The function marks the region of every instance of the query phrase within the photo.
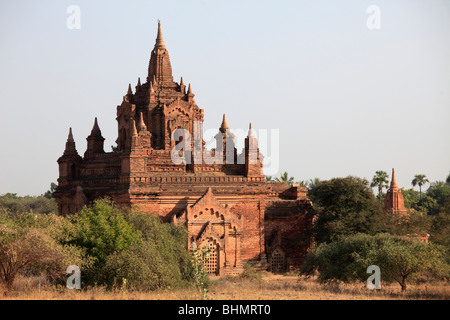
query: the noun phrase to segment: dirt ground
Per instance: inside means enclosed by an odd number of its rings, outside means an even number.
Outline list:
[[[244,279],[240,277],[212,277],[207,299],[214,300],[374,300],[378,299],[387,300],[404,300],[417,299],[450,300],[450,284],[446,282],[429,283],[409,286],[406,292],[402,293],[398,284],[382,284],[381,290],[369,290],[364,283],[336,284],[321,284],[315,279],[309,279],[293,275],[276,275],[269,273],[264,273],[252,279]],[[18,279],[15,289],[6,296],[0,295],[0,299],[25,300],[151,300],[189,300],[202,299],[202,295],[194,289],[159,290],[151,292],[142,292],[122,290],[110,291],[100,288],[90,288],[86,290],[70,290],[66,288],[58,288],[43,285],[39,286],[36,282],[25,279]]]

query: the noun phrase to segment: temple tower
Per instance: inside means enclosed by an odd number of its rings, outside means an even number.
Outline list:
[[[406,214],[407,211],[404,205],[404,199],[400,189],[398,187],[395,175],[395,170],[393,167],[392,172],[392,178],[391,182],[390,187],[387,192],[384,204],[385,211],[394,214]]]

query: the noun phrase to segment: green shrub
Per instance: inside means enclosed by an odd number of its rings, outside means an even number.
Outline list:
[[[370,265],[376,265],[380,267],[382,280],[388,282],[398,282],[404,291],[406,287],[406,280],[417,278],[424,274],[440,277],[449,277],[450,267],[445,260],[448,253],[446,248],[438,245],[428,244],[414,238],[402,236],[395,236],[387,234],[380,234],[373,236],[361,234],[343,237],[328,244],[321,244],[308,254],[302,269],[302,274],[313,274],[315,270],[319,272],[319,281],[324,282],[340,281],[347,282],[355,280],[365,281],[369,275],[365,272]]]

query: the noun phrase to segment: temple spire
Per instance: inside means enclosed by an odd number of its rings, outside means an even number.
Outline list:
[[[172,70],[168,51],[166,48],[163,37],[161,27],[161,23],[162,22],[158,21],[158,30],[154,48],[151,53],[147,79],[147,83],[148,82],[152,81],[154,86],[157,82],[158,85],[163,84],[168,84],[173,82]]]
[[[191,84],[189,82],[188,89],[188,93],[187,91],[188,96],[192,96],[193,97],[194,96],[193,92],[191,88]]]
[[[127,94],[128,95],[132,95],[132,93],[131,84],[129,83]]]
[[[97,117],[95,117],[94,125],[91,131],[91,132],[90,136],[95,137],[93,136],[98,137],[102,137],[101,132],[101,131],[98,124]]]
[[[67,142],[74,142],[74,140],[71,127],[69,129],[69,133],[68,137]]]
[[[248,137],[250,137],[254,138],[255,136],[252,128],[252,124],[250,122],[249,126]]]
[[[392,189],[398,189],[398,187],[395,175],[395,170],[393,167],[392,172],[392,178],[390,188],[390,189],[394,190]]]
[[[186,94],[185,91],[185,87],[186,87],[183,80],[183,77],[181,77],[180,84],[180,89],[181,93]]]
[[[158,19],[158,29],[156,41],[155,46],[155,48],[165,48],[165,45],[162,33],[161,27],[161,23]]]
[[[223,118],[221,126],[219,130],[221,131],[219,132],[225,133],[227,129],[228,130],[230,129],[226,121],[226,117],[224,113],[223,115]]]
[[[101,131],[98,124],[97,117],[95,117],[94,125],[92,129],[91,133],[87,138],[87,145],[88,143],[87,149],[84,155],[85,158],[93,157],[94,154],[100,153],[104,153],[104,147],[103,149],[104,140],[105,140],[102,136]]]
[[[64,151],[64,155],[78,155],[75,145],[75,142],[73,137],[72,130],[73,129],[69,128],[69,134],[67,139],[66,146]]]

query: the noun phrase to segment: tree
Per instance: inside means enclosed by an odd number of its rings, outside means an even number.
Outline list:
[[[310,180],[308,184],[308,189],[310,190],[318,186],[320,182],[320,179],[316,177],[317,178],[311,179]]]
[[[374,176],[370,185],[370,187],[377,187],[378,189],[378,197],[380,204],[382,200],[382,192],[383,188],[387,188],[388,186],[388,181],[389,175],[384,171],[376,171],[376,173]]]
[[[276,181],[279,182],[283,182],[289,185],[290,186],[292,186],[294,182],[294,177],[289,177],[288,173],[286,172],[285,172],[281,174],[279,178],[276,178]]]
[[[422,186],[426,183],[429,183],[429,181],[426,177],[426,175],[422,174],[417,174],[412,181],[412,185],[414,188],[417,184],[419,187],[419,197],[420,199],[422,194],[421,190]]]
[[[450,172],[446,179],[446,183],[450,185]]]
[[[44,197],[40,196],[17,196],[16,194],[8,193],[0,196],[0,211],[7,212],[12,217],[17,217],[23,213],[30,212],[37,214],[48,214],[57,211],[57,205],[55,199],[48,199]]]
[[[443,245],[450,249],[450,197],[444,204],[439,207],[439,212],[433,216],[432,225],[430,229],[430,241],[436,243]],[[450,263],[450,256],[449,261]]]
[[[310,190],[309,196],[313,203],[317,216],[314,226],[308,232],[314,234],[317,243],[328,242],[334,241],[340,236],[352,234],[360,232],[365,233],[374,233],[384,230],[385,218],[381,207],[373,195],[372,191],[368,185],[368,181],[355,177],[350,176],[345,178],[336,178],[325,181],[321,181],[318,186]]]
[[[66,237],[64,230],[67,226],[64,218],[53,215],[38,215],[26,213],[12,219],[2,213],[0,216],[0,280],[4,285],[6,289],[5,294],[11,290],[17,275],[21,272],[38,275],[44,273],[49,277],[56,279],[63,277],[66,269],[70,264],[84,265],[82,258],[82,252],[76,248],[64,245],[60,241]]]
[[[107,257],[104,272],[105,276],[107,280],[106,284],[110,287],[114,286],[116,279],[127,279],[127,284],[130,288],[147,291],[156,289],[181,287],[188,284],[193,281],[193,268],[190,255],[186,248],[187,238],[187,231],[184,227],[162,222],[158,216],[150,214],[145,214],[138,212],[132,212],[126,216],[128,223],[141,233],[141,241],[120,252],[115,252]]]
[[[103,284],[108,280],[104,272],[102,272],[107,260],[108,256],[114,253],[119,253],[132,246],[140,243],[142,234],[126,221],[126,212],[121,210],[115,206],[113,202],[107,199],[95,200],[91,207],[84,207],[79,214],[73,216],[73,222],[75,226],[71,239],[68,243],[85,249],[88,256],[92,261],[92,266],[85,272],[83,278],[86,284]]]
[[[309,184],[309,181],[305,180],[300,180],[302,181],[298,181],[297,183],[300,187],[304,187],[308,188]]]
[[[52,193],[56,190],[57,186],[56,184],[52,182],[50,186],[50,190],[46,191],[43,196],[48,199],[51,199],[52,197]]]
[[[312,274],[318,270],[320,282],[340,281],[347,282],[356,280],[365,281],[368,277],[366,271],[368,266],[373,265],[380,267],[382,280],[386,282],[398,282],[404,292],[407,287],[407,279],[416,278],[426,273],[438,277],[448,277],[450,273],[450,267],[445,259],[448,252],[444,247],[432,244],[428,244],[414,238],[397,236],[386,234],[379,234],[372,236],[365,234],[356,234],[347,236],[328,244],[321,244],[309,253],[301,270],[303,274]]]
[[[444,206],[446,202],[450,200],[450,185],[441,181],[438,181],[433,183],[427,191],[425,197],[427,197],[431,198],[435,201],[435,205],[431,211],[430,210],[430,214],[435,214],[439,212],[440,211],[440,207]]]
[[[267,175],[266,174],[265,181],[270,182],[274,181],[272,177],[273,176]]]

